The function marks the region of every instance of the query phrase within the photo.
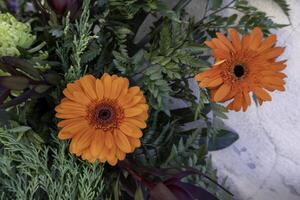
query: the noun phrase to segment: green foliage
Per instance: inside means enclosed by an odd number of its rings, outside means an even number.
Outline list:
[[[82,55],[85,51],[88,46],[90,39],[91,41],[94,37],[91,33],[91,29],[92,23],[91,25],[89,21],[90,19],[90,10],[89,12],[90,4],[90,0],[85,0],[83,4],[83,11],[79,20],[78,22],[77,20],[74,27],[75,31],[73,39],[73,43],[71,49],[71,53],[73,57],[72,62],[73,60],[73,64],[69,69],[65,76],[67,81],[70,82],[78,79],[85,73],[85,69],[81,65],[81,57]],[[68,16],[67,19],[64,31],[64,34],[68,34],[69,25]],[[64,59],[66,58],[61,58]]]
[[[274,2],[278,4],[284,13],[289,17],[289,13],[290,9],[288,4],[286,0],[273,0]]]
[[[86,162],[79,161],[71,155],[67,153],[68,143],[58,141],[54,136],[52,140],[54,145],[50,147],[45,144],[35,145],[24,139],[16,139],[15,134],[28,130],[28,127],[18,127],[13,129],[5,129],[1,128],[0,133],[0,145],[2,145],[0,160],[0,174],[1,180],[0,187],[2,199],[50,199],[54,200],[61,199],[87,199],[91,200],[103,198],[104,183],[102,178],[104,169],[102,165],[98,164],[90,164]]]

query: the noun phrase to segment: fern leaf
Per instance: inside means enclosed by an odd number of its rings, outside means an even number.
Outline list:
[[[277,5],[278,3],[279,8],[280,7],[287,17],[289,17],[289,13],[290,9],[288,4],[286,0],[273,0]]]

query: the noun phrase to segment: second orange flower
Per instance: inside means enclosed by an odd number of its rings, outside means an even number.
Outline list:
[[[204,43],[213,50],[213,54],[216,62],[211,69],[199,74],[194,78],[199,82],[199,86],[203,88],[207,88],[211,89],[211,96],[213,101],[220,102],[224,102],[233,99],[233,100],[228,106],[229,109],[237,111],[241,110],[246,111],[248,107],[251,103],[251,99],[249,93],[253,92],[261,105],[265,101],[271,101],[272,99],[269,93],[276,90],[280,91],[284,91],[285,82],[283,79],[287,76],[281,72],[286,66],[285,61],[277,61],[276,59],[284,52],[284,48],[280,47],[274,47],[276,40],[276,35],[272,35],[264,39],[263,34],[260,28],[254,28],[251,34],[240,37],[235,29],[229,29],[229,38],[225,37],[222,33],[216,33],[217,37]]]

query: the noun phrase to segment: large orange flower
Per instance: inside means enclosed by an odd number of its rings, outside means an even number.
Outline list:
[[[249,93],[253,92],[261,105],[265,101],[271,101],[271,97],[267,91],[271,92],[275,90],[284,91],[284,86],[285,82],[283,79],[287,76],[281,72],[286,66],[285,61],[276,61],[276,58],[282,54],[285,48],[280,47],[274,47],[276,40],[276,35],[272,35],[264,39],[263,34],[260,28],[254,28],[251,34],[245,35],[240,38],[236,30],[232,29],[228,30],[230,38],[226,38],[222,33],[216,33],[217,37],[204,43],[213,50],[213,54],[216,62],[211,69],[200,74],[196,75],[195,79],[200,82],[199,86],[203,88],[207,88],[211,89],[211,96],[213,101],[220,102],[224,102],[233,99],[233,100],[228,106],[229,109],[237,111],[241,110],[246,111],[247,107],[251,104]]]
[[[65,96],[56,108],[56,117],[64,120],[58,123],[58,127],[62,128],[59,133],[58,137],[63,140],[67,139],[71,139],[70,152],[82,157],[85,160],[92,162],[98,160],[101,162],[107,162],[111,165],[115,165],[118,160],[123,160],[126,153],[132,152],[141,145],[139,138],[143,135],[141,129],[146,127],[146,121],[148,117],[148,107],[144,96],[139,87],[129,87],[129,83],[128,79],[112,75],[104,74],[100,80],[91,75],[87,75],[76,81],[67,85],[67,87],[63,92]]]

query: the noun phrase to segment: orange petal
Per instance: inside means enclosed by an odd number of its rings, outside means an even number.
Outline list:
[[[91,163],[95,163],[97,159],[94,157],[93,156],[90,151],[90,149],[86,149],[83,153],[82,155],[82,159],[85,160],[89,161]]]
[[[216,87],[222,84],[223,83],[223,79],[220,77],[217,78],[208,83],[207,87],[212,88]]]
[[[235,52],[235,50],[230,41],[221,33],[217,32],[216,34],[219,40],[223,42],[224,45],[228,47],[228,48],[234,52]]]
[[[82,132],[77,134],[72,138],[69,148],[69,150],[70,152],[75,154],[79,152],[77,149],[78,146],[76,145],[81,136],[84,132]]]
[[[115,99],[118,98],[122,89],[122,85],[123,81],[121,78],[118,78],[114,80],[112,84],[111,94],[110,97],[111,99]]]
[[[224,60],[229,59],[227,58],[231,58],[231,54],[230,56],[229,52],[227,52],[221,49],[214,49],[213,52],[214,56],[219,59]]]
[[[251,100],[249,94],[250,93],[246,90],[243,90],[243,96],[245,101],[248,106],[251,104]]]
[[[79,122],[84,120],[84,118],[73,118],[71,119],[63,120],[58,123],[57,126],[61,128],[69,125],[74,123],[75,124]]]
[[[116,165],[118,160],[116,159],[118,158],[114,157],[112,158],[107,160],[107,161],[111,166],[115,166]]]
[[[120,96],[124,95],[128,93],[129,85],[129,80],[126,78],[122,78],[123,83],[120,85],[124,86],[122,87]]]
[[[138,115],[142,113],[143,111],[143,109],[134,107],[133,108],[129,108],[124,110],[124,113],[125,117],[133,117]]]
[[[280,78],[275,77],[271,77],[265,76],[267,77],[264,77],[260,80],[264,83],[268,83],[274,85],[281,86],[285,84],[285,81]]]
[[[80,92],[74,92],[73,95],[75,99],[74,102],[75,100],[78,104],[79,103],[83,105],[87,105],[90,104],[91,100],[88,98],[87,97],[84,93]]]
[[[251,39],[249,35],[245,35],[244,37],[243,35],[242,42],[242,49],[248,49],[250,44],[250,39]]]
[[[205,41],[204,43],[209,47],[212,49],[213,49],[217,48],[215,44],[213,42],[209,41]]]
[[[77,151],[81,151],[89,147],[90,147],[93,137],[93,133],[89,130],[88,130],[83,134],[82,134],[76,145],[77,145]]]
[[[62,118],[64,117],[60,117],[58,116],[68,115],[72,115],[73,117],[74,118],[83,117],[87,115],[87,114],[85,109],[78,109],[78,107],[74,107],[73,109],[71,108],[61,108],[61,105],[60,105],[56,107],[55,110],[57,112],[57,116],[58,118]]]
[[[86,94],[88,95],[91,100],[96,99],[97,99],[97,95],[95,89],[96,89],[95,87],[95,83],[96,79],[91,75],[87,75],[83,77],[79,80],[81,85],[81,86]]]
[[[277,40],[277,36],[275,35],[271,35],[268,37],[263,41],[258,49],[258,53],[260,53],[266,50],[267,49],[272,47],[276,41]]]
[[[271,101],[272,99],[272,97],[268,94],[269,93],[264,90],[264,89],[257,87],[255,88],[253,88],[253,92],[254,92],[256,96],[265,101]]]
[[[91,154],[95,157],[99,157],[99,156],[105,145],[104,144],[105,138],[102,131],[96,131],[94,137],[93,142],[92,140],[90,148]]]
[[[218,102],[219,101],[220,101],[226,97],[229,93],[231,90],[231,86],[227,84],[223,84],[216,92],[215,96],[214,97],[214,101]]]
[[[120,130],[126,135],[134,138],[138,138],[142,137],[143,134],[141,130],[135,126],[124,122],[120,125]]]
[[[222,50],[226,52],[229,52],[230,51],[228,47],[224,46],[226,45],[221,42],[223,41],[218,40],[220,39],[215,38],[213,39],[212,40],[212,41],[217,48]]]
[[[112,79],[110,75],[106,75],[103,79],[104,91],[104,98],[109,98],[110,96],[112,85]]]
[[[113,137],[111,132],[106,132],[104,133],[105,137],[105,143],[106,147],[110,149],[111,148],[112,148],[114,141]]]
[[[140,87],[136,86],[129,88],[128,92],[134,96],[139,94],[140,90]]]
[[[138,127],[141,128],[146,128],[147,126],[147,125],[143,119],[128,118],[125,118],[124,121],[128,123],[133,124]]]
[[[117,145],[123,152],[128,153],[131,151],[131,147],[129,142],[127,138],[123,133],[122,131],[116,130],[114,132],[114,137]]]
[[[240,50],[241,48],[241,41],[237,31],[234,29],[230,28],[228,31],[234,47],[235,49]]]
[[[254,28],[251,34],[250,39],[250,49],[254,50],[258,48],[262,40],[263,34],[260,28],[256,27],[257,28]]]
[[[213,66],[217,66],[222,64],[227,61],[226,60],[225,58],[224,60],[220,60],[215,62],[213,65]]]
[[[270,59],[275,58],[279,56],[284,52],[284,48],[280,47],[276,47],[274,48],[273,48],[264,53],[262,56],[264,59]]]
[[[233,108],[236,112],[240,111],[240,110],[242,106],[243,97],[242,99],[242,93],[239,93],[239,94],[235,96],[233,103]]]
[[[247,103],[244,98],[242,101],[242,104],[243,112],[247,112],[246,111],[248,107]]]
[[[126,154],[122,151],[119,149],[117,149],[116,155],[119,160],[124,160],[126,156]]]
[[[60,131],[58,135],[58,137],[60,140],[64,140],[73,138],[77,133],[78,132],[72,132]]]
[[[136,149],[134,148],[137,148],[141,146],[141,144],[140,140],[136,138],[128,137],[128,139],[130,143],[132,148],[131,152],[132,152]]]
[[[72,101],[66,100],[60,103],[62,104],[58,105],[62,108],[70,109],[74,109],[83,111],[86,110],[86,106],[84,106],[78,103]]]
[[[281,71],[285,69],[287,65],[286,64],[286,60],[278,62],[272,64],[270,67],[271,70],[277,71]]]
[[[79,121],[76,123],[69,124],[69,125],[62,128],[61,131],[62,132],[78,132],[83,130],[89,127],[89,126],[86,120],[81,120],[83,121]]]
[[[133,107],[137,104],[142,100],[142,96],[134,96],[131,101],[130,103],[123,105],[124,110],[125,109],[128,108]]]
[[[104,88],[103,84],[101,80],[97,79],[96,82],[96,90],[99,101],[100,100],[103,98],[104,94]]]

